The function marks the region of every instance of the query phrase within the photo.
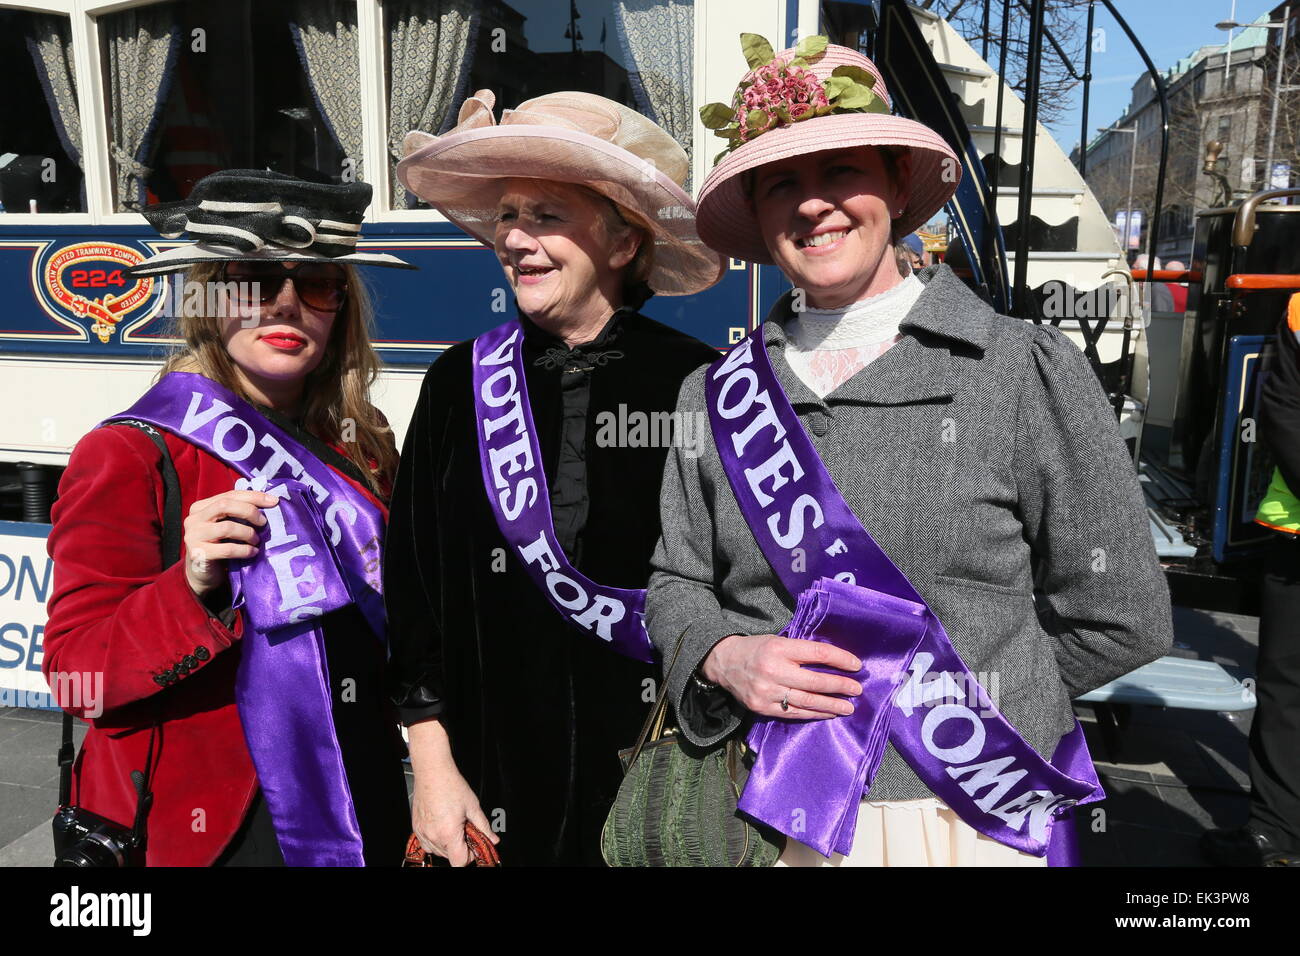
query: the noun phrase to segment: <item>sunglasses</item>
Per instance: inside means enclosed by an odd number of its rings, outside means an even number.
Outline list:
[[[232,298],[241,306],[267,305],[273,303],[280,293],[286,279],[293,284],[296,293],[302,302],[313,309],[328,312],[337,311],[343,304],[348,288],[346,273],[340,266],[326,263],[302,263],[291,269],[281,263],[268,262],[264,263],[240,263],[233,272],[230,267],[223,268],[223,281],[236,283]]]

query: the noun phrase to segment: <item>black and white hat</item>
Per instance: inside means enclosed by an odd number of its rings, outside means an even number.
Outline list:
[[[216,172],[197,181],[188,199],[145,207],[141,212],[164,238],[191,238],[198,241],[160,253],[125,271],[131,276],[146,276],[164,273],[197,263],[242,260],[330,261],[342,264],[419,268],[393,255],[355,251],[364,213],[373,192],[368,183],[319,184],[272,171],[235,169]]]

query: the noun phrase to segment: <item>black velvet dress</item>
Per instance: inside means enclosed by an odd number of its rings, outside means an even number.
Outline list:
[[[600,865],[599,834],[623,774],[616,753],[632,744],[651,703],[647,681],[658,678],[658,668],[623,658],[565,621],[536,588],[500,535],[483,487],[474,421],[471,375],[472,342],[451,347],[429,370],[406,438],[392,502],[384,564],[392,656],[389,664],[393,698],[406,724],[438,715],[449,733],[454,759],[501,838],[499,847],[504,865]],[[644,588],[659,530],[659,489],[668,447],[642,430],[610,443],[618,421],[635,424],[639,416],[673,411],[682,379],[719,355],[709,346],[630,310],[619,310],[593,342],[571,349],[523,317],[526,385],[548,484],[557,538],[573,565],[594,582],[624,588]]]

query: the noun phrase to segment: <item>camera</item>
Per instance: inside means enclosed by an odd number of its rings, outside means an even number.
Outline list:
[[[130,830],[79,807],[63,806],[53,819],[54,842],[56,853],[54,867],[123,867],[136,865],[137,848]]]

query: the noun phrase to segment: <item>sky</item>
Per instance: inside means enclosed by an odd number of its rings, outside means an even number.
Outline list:
[[[1246,24],[1267,13],[1276,5],[1268,0],[1236,0],[1234,13],[1234,0],[1115,0],[1115,5],[1145,48],[1157,69],[1165,70],[1201,46],[1226,42],[1229,33],[1215,28],[1216,22],[1232,19]],[[1105,31],[1096,37],[1102,50],[1094,48],[1088,122],[1090,137],[1095,136],[1098,128],[1116,121],[1131,100],[1131,88],[1146,67],[1126,35],[1101,4],[1097,4],[1094,29]],[[1072,110],[1050,130],[1067,155],[1079,140],[1081,113],[1082,83],[1072,96]],[[1082,72],[1082,61],[1075,65]]]

